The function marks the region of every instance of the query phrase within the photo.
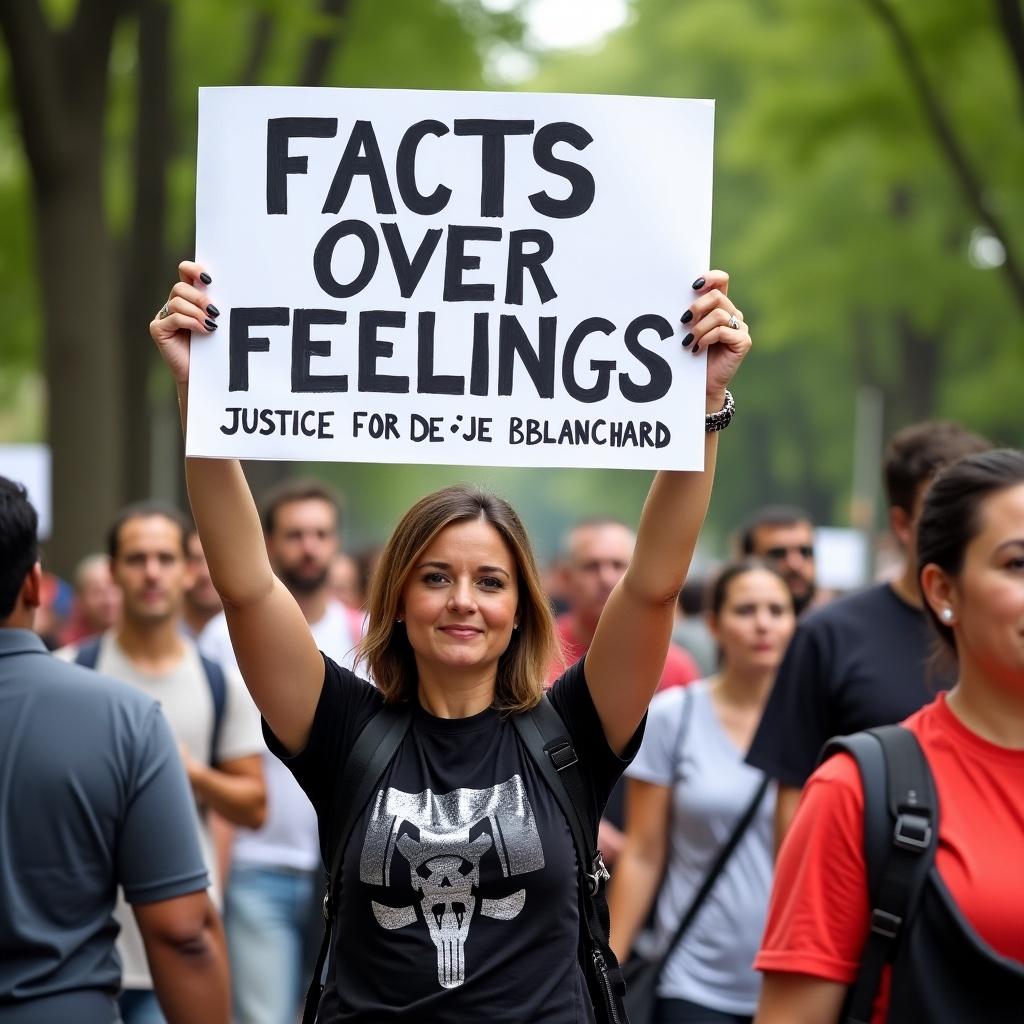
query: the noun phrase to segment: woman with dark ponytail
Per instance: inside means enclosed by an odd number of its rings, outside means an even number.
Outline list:
[[[874,737],[885,754],[882,794],[894,792],[893,781],[919,766],[924,785],[907,790],[901,802],[871,799],[878,786],[864,770],[872,746],[864,733],[835,745],[841,752],[825,761],[812,777],[780,854],[765,937],[755,965],[765,974],[758,1024],[833,1024],[837,1021],[1010,1024],[1024,1018],[1024,452],[1005,450],[970,455],[939,474],[925,498],[917,538],[920,589],[943,651],[957,666],[957,685],[896,728]],[[900,914],[880,912],[894,892],[913,894]]]

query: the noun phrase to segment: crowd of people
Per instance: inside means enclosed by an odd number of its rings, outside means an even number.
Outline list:
[[[192,519],[157,501],[128,506],[111,523],[104,554],[85,555],[73,579],[73,601],[39,566],[34,511],[16,482],[0,483],[0,1023],[294,1024],[306,1008],[306,1021],[616,1021],[659,1024],[1021,1021],[1024,994],[1024,524],[1024,458],[951,423],[920,423],[893,436],[884,459],[890,528],[905,557],[896,574],[848,596],[825,595],[816,585],[814,523],[799,507],[762,507],[738,531],[734,556],[704,580],[687,574],[711,490],[718,436],[732,414],[728,386],[751,342],[722,273],[697,280],[683,320],[709,355],[706,472],[656,475],[636,529],[608,518],[583,518],[569,530],[555,567],[541,574],[518,516],[504,500],[468,487],[449,487],[417,502],[382,550],[355,559],[339,550],[341,501],[317,480],[289,480],[254,503],[237,462],[187,460]],[[212,334],[208,274],[186,263],[151,331],[186,403],[189,331]],[[547,741],[531,753],[530,727]]]

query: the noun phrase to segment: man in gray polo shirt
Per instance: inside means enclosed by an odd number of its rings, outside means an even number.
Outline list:
[[[0,476],[0,1024],[113,1024],[120,1020],[116,998],[120,983],[120,964],[113,948],[118,928],[112,916],[118,884],[124,888],[140,928],[160,1001],[169,1024],[227,1024],[229,1017],[228,975],[221,924],[206,893],[208,881],[196,834],[193,804],[174,740],[157,703],[132,688],[52,657],[31,629],[40,598],[41,570],[37,559],[36,514],[21,487]]]

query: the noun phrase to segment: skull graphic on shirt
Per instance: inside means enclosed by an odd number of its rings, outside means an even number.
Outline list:
[[[496,920],[513,920],[525,906],[525,888],[501,897],[488,898],[481,894],[481,859],[493,848],[505,879],[544,868],[544,854],[532,807],[519,774],[507,781],[485,789],[462,788],[436,795],[429,789],[413,795],[393,788],[379,791],[374,799],[360,860],[360,880],[365,883],[389,888],[393,858],[398,854],[408,863],[413,891],[419,895],[419,915],[416,903],[391,906],[371,900],[372,911],[381,927],[391,930],[414,925],[421,914],[436,949],[438,981],[443,988],[456,988],[465,982],[465,949],[475,912]]]

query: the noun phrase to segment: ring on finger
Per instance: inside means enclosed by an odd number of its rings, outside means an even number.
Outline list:
[[[739,330],[740,326],[740,322],[736,315],[732,314],[728,321],[728,326],[735,330]]]
[[[166,302],[157,313],[157,318],[162,320],[170,316],[172,311],[169,308]]]

